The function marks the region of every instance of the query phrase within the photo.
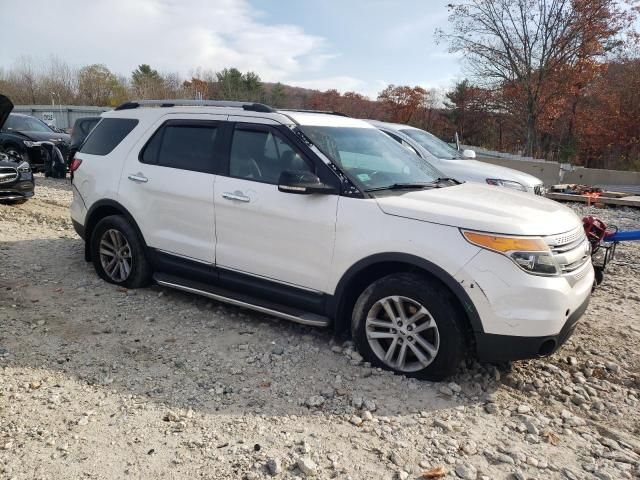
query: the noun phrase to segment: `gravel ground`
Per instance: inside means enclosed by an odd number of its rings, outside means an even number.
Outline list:
[[[37,197],[22,205],[0,205],[0,478],[26,479],[200,478],[205,479],[305,478],[376,479],[456,478],[469,479],[640,479],[640,244],[624,243],[572,339],[552,358],[498,366],[469,362],[447,383],[421,382],[374,369],[364,363],[349,341],[333,338],[329,330],[308,328],[160,287],[129,291],[102,282],[83,258],[83,244],[73,230],[67,213],[71,195],[68,181],[37,178]],[[628,209],[598,210],[575,205],[579,214],[593,213],[623,228],[640,228],[640,211]]]

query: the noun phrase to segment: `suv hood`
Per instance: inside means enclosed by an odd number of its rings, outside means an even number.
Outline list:
[[[376,193],[376,200],[382,211],[386,214],[473,230],[502,234],[536,236],[550,235],[567,232],[581,225],[581,221],[571,209],[549,199],[507,189],[471,183],[466,183],[460,185],[448,187],[406,192],[398,191]]]
[[[8,97],[0,94],[0,129],[2,128],[14,106]]]

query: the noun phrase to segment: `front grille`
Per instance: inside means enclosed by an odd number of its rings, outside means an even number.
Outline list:
[[[18,177],[18,172],[16,168],[12,167],[0,167],[0,184],[9,183],[14,182]]]
[[[589,243],[582,227],[577,227],[576,229],[565,234],[547,237],[545,239],[557,261],[563,274],[568,274],[580,269],[583,265],[589,261],[591,252]]]
[[[535,195],[544,196],[546,192],[545,188],[544,188],[543,184],[539,184],[534,186],[534,193]]]

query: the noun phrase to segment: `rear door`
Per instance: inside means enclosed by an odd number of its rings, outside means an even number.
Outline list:
[[[215,236],[213,190],[215,165],[222,140],[223,122],[227,115],[210,115],[202,114],[179,118],[174,115],[167,115],[157,123],[132,151],[123,172],[120,188],[120,198],[135,218],[148,246],[161,252],[209,264],[215,264]]]

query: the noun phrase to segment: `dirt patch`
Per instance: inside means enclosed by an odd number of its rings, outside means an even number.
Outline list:
[[[349,341],[333,338],[330,331],[301,326],[185,294],[156,287],[134,291],[120,290],[98,279],[91,266],[83,261],[83,243],[74,233],[68,214],[71,192],[68,181],[37,178],[37,197],[21,206],[0,205],[0,470],[5,478],[27,479],[100,478],[292,478],[301,477],[369,479],[386,478],[419,478],[422,472],[442,466],[447,478],[600,479],[638,478],[640,474],[640,244],[621,244],[617,259],[568,345],[551,358],[498,367],[471,362],[446,384],[420,382],[371,368],[360,359]],[[587,210],[622,228],[640,228],[640,213],[629,209]],[[587,208],[574,206],[582,215]]]

